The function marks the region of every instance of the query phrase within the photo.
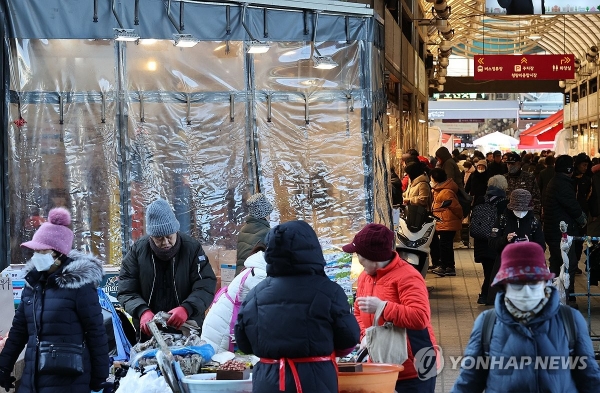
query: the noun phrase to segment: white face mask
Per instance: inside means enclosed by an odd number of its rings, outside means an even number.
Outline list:
[[[513,211],[513,213],[514,213],[516,217],[521,218],[525,217],[527,215],[528,211]]]
[[[487,170],[483,168],[479,168],[476,170],[480,173],[483,173]]]
[[[433,181],[431,181],[430,184],[431,187],[434,188],[436,187],[437,183]]]
[[[50,269],[50,268],[54,263],[54,259],[52,255],[53,254],[48,254],[34,253],[31,259],[31,261],[34,265],[36,269],[40,272],[46,271]]]
[[[545,296],[545,282],[538,282],[540,283],[529,285],[523,285],[521,289],[521,284],[507,284],[505,296],[510,300],[515,307],[522,311],[530,311],[536,307]]]

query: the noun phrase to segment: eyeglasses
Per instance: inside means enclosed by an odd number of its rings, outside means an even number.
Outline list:
[[[510,283],[511,287],[515,290],[521,290],[526,286],[527,286],[531,289],[534,289],[539,286],[544,284],[544,282],[530,282],[526,283]]]

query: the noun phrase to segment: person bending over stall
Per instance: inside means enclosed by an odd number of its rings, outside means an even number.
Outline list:
[[[171,207],[166,200],[158,199],[149,205],[146,212],[146,235],[135,242],[128,254],[124,258],[119,275],[118,300],[132,317],[139,341],[147,341],[151,334],[146,324],[153,319],[155,314],[161,311],[167,312],[171,315],[167,322],[169,332],[177,333],[182,325],[189,319],[196,321],[198,326],[202,326],[206,311],[213,301],[216,285],[216,277],[200,243],[193,238],[179,231],[180,225]]]
[[[290,221],[272,228],[266,237],[267,247],[265,254],[267,277],[249,292],[239,312],[235,332],[235,336],[238,347],[242,352],[258,356],[261,360],[253,367],[253,393],[301,392],[306,393],[338,393],[338,385],[335,356],[345,356],[354,349],[359,340],[359,328],[356,320],[351,313],[347,295],[340,286],[325,275],[325,261],[316,233],[305,221]]]

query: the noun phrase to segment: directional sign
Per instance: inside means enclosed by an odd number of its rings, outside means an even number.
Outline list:
[[[573,54],[551,55],[538,55],[476,55],[474,58],[475,67],[474,80],[563,80],[575,78],[575,69],[574,62],[575,58]]]

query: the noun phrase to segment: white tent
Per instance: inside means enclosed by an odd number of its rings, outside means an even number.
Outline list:
[[[436,152],[442,145],[442,133],[439,127],[433,126],[428,128],[429,136],[428,146],[429,150],[429,155],[434,157]],[[452,149],[449,150],[452,151]]]
[[[494,147],[503,147],[510,148],[515,147],[519,144],[519,140],[503,133],[497,131],[486,135],[473,141],[473,145],[477,146]]]
[[[570,146],[570,142],[566,139],[571,136],[570,131],[571,130],[563,129],[556,134],[554,142],[554,150],[556,156],[565,154],[569,154]]]

